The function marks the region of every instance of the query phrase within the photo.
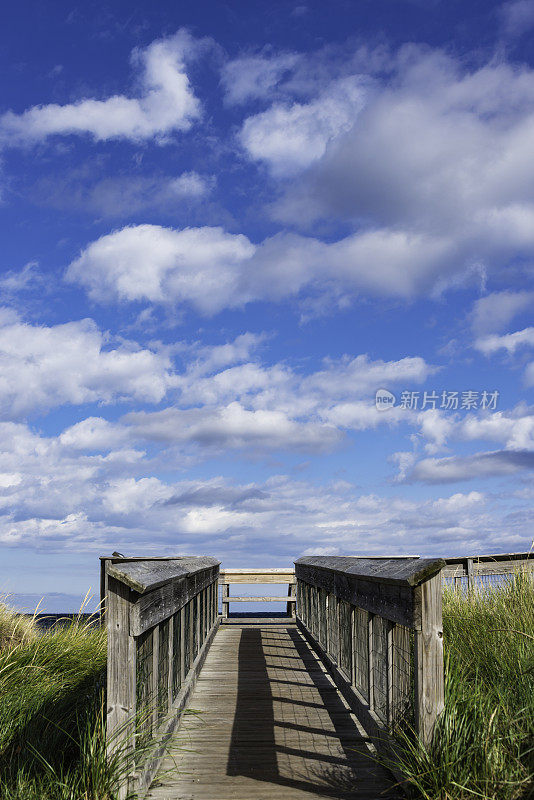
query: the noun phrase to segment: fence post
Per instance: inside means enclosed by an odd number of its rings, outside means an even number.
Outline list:
[[[430,744],[435,723],[444,706],[444,672],[443,649],[442,608],[442,585],[441,572],[415,588],[417,603],[420,609],[421,619],[421,627],[415,631],[415,718],[419,736],[425,746]]]

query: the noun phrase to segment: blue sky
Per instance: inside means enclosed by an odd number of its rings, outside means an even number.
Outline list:
[[[454,555],[525,550],[532,542],[534,229],[534,1],[514,0],[506,4],[396,1],[207,3],[192,4],[21,2],[6,9],[0,48],[0,178],[2,242],[0,261],[0,589],[23,596],[54,593],[56,605],[76,604],[89,588],[97,590],[98,556],[116,550],[130,554],[212,554],[229,566],[284,566],[305,553]],[[377,408],[375,393],[382,388],[394,395],[390,408]]]

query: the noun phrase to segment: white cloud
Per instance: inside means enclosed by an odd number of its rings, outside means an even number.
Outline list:
[[[215,180],[213,177],[207,178],[200,175],[196,171],[183,172],[180,176],[169,181],[167,189],[170,193],[180,199],[197,198],[203,197],[209,193],[213,187]]]
[[[509,353],[515,353],[516,349],[522,347],[534,347],[534,327],[530,327],[523,330],[503,335],[490,335],[476,339],[474,347],[485,355],[489,355],[501,349],[505,350]]]
[[[173,383],[168,357],[128,342],[113,348],[108,346],[105,335],[89,319],[52,326],[35,326],[21,322],[11,313],[0,321],[0,412],[4,418],[17,417],[35,410],[43,411],[55,406],[93,402],[107,403],[134,399],[147,402],[159,402]]]
[[[298,450],[320,452],[332,449],[340,441],[340,433],[333,425],[326,423],[293,420],[282,411],[265,409],[251,410],[244,408],[239,402],[235,401],[226,406],[217,408],[186,409],[168,408],[159,412],[131,412],[124,417],[124,423],[133,427],[136,437],[167,444],[178,443],[192,443],[209,448],[244,448],[270,450]]]
[[[534,468],[534,452],[521,450],[502,450],[498,451],[483,452],[468,456],[455,456],[443,458],[430,458],[417,461],[404,480],[408,482],[420,481],[425,483],[436,484],[510,475],[525,470]]]
[[[267,480],[238,484],[219,476],[196,480],[164,481],[151,474],[148,462],[134,465],[76,453],[59,439],[38,435],[22,424],[0,423],[1,448],[0,453],[0,540],[4,546],[23,546],[50,551],[103,552],[117,549],[128,552],[165,553],[176,552],[178,541],[181,552],[225,553],[225,558],[242,564],[243,535],[248,545],[248,566],[262,565],[267,557],[276,563],[289,563],[304,552],[341,552],[354,555],[418,552],[422,554],[500,551],[505,540],[513,551],[527,547],[532,528],[525,512],[525,519],[510,518],[492,504],[491,498],[477,491],[415,501],[402,496],[361,495],[353,484],[341,481],[321,485],[276,474]],[[528,497],[522,505],[518,499],[515,508],[528,510]],[[273,529],[280,534],[273,539]]]
[[[241,141],[251,158],[266,162],[275,176],[289,177],[321,158],[325,153],[329,144],[352,127],[359,112],[364,105],[365,91],[359,78],[355,76],[332,82],[325,91],[310,103],[276,104],[266,111],[248,118],[245,122],[240,134]]]
[[[296,66],[301,58],[297,53],[281,53],[273,56],[260,55],[240,57],[226,63],[223,67],[221,73],[221,83],[224,89],[226,102],[230,105],[242,104],[252,100],[268,98],[275,87],[287,72]]]
[[[497,333],[507,326],[513,317],[530,307],[534,302],[534,292],[524,291],[504,291],[493,293],[481,298],[475,302],[472,314],[472,324],[474,332],[479,336]]]
[[[178,230],[146,224],[126,227],[103,236],[87,246],[67,270],[66,279],[83,285],[93,299],[104,303],[114,301],[142,301],[156,303],[188,303],[204,314],[211,314],[258,300],[278,301],[297,296],[312,288],[325,292],[333,284],[351,297],[363,291],[378,295],[410,297],[432,286],[443,271],[449,271],[454,264],[455,244],[448,239],[383,230],[370,231],[352,235],[333,243],[325,243],[315,238],[287,233],[276,234],[256,247],[245,235],[227,233],[221,228],[202,227]]]
[[[156,302],[189,302],[204,313],[213,313],[225,307],[243,303],[239,288],[240,266],[253,255],[255,248],[245,236],[226,233],[220,228],[189,228],[179,231],[155,225],[140,225],[127,227],[102,237],[89,245],[70,266],[67,272],[67,279],[84,285],[93,299],[104,302],[114,299],[130,301],[141,300]]]
[[[133,51],[132,62],[139,71],[138,80],[141,90],[139,97],[128,97],[124,95],[115,95],[104,100],[85,99],[66,105],[51,104],[35,106],[20,114],[9,111],[0,117],[0,140],[11,145],[40,141],[52,135],[89,134],[96,140],[124,138],[134,142],[156,138],[162,139],[176,131],[187,131],[201,115],[201,106],[194,94],[185,70],[186,61],[195,56],[199,49],[205,46],[206,40],[196,41],[183,28],[173,36],[152,42],[146,49]]]

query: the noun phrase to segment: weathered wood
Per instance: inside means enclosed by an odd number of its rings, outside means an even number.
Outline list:
[[[131,633],[136,636],[173,615],[208,585],[217,579],[217,566],[211,566],[174,579],[167,584],[145,593],[132,595],[133,603],[131,614]]]
[[[225,620],[229,615],[229,599],[230,593],[229,584],[222,582],[222,616]]]
[[[295,576],[307,580],[301,572],[304,567],[313,568],[333,574],[349,575],[383,584],[387,583],[411,586],[416,586],[430,577],[438,573],[445,563],[443,559],[428,559],[416,557],[366,558],[338,556],[308,556],[295,560]],[[332,577],[332,588],[336,580]]]
[[[375,580],[369,580],[360,578],[351,574],[344,575],[321,568],[310,567],[302,564],[298,569],[298,580],[302,580],[306,585],[313,585],[323,589],[330,594],[355,606],[410,627],[415,624],[415,608],[412,588],[408,585],[386,583],[382,585]]]
[[[220,583],[225,582],[239,584],[250,584],[257,583],[262,584],[277,583],[282,584],[289,583],[293,584],[296,582],[293,568],[275,568],[271,569],[220,569]]]
[[[286,602],[290,603],[296,601],[296,595],[290,595],[289,597],[283,596],[244,596],[240,597],[231,595],[231,603],[238,602]]]
[[[209,632],[192,665],[176,699],[163,722],[160,726],[155,741],[155,745],[149,755],[147,762],[143,764],[143,769],[136,773],[134,786],[137,800],[143,800],[151,785],[165,756],[170,738],[181,723],[183,715],[212,642],[219,625],[217,620]]]
[[[469,557],[472,562],[472,571],[474,578],[486,575],[504,575],[520,570],[534,571],[534,551],[526,553],[515,553],[480,555]],[[468,576],[467,557],[446,558],[446,564],[442,571],[442,577],[446,579],[457,579]]]
[[[415,637],[415,709],[417,730],[422,741],[427,746],[431,740],[433,729],[437,718],[444,706],[444,681],[441,577],[437,575],[415,589],[421,610],[421,630],[416,630]]]
[[[475,586],[473,567],[473,558],[466,558],[466,569],[468,585],[468,588],[470,591],[474,590]]]
[[[147,795],[150,800],[309,800],[357,797],[361,800],[378,800],[382,797],[397,798],[395,789],[385,792],[392,784],[391,778],[372,760],[364,732],[303,636],[294,627],[287,625],[279,630],[261,626],[253,628],[219,628],[190,700],[190,706],[201,713],[183,717],[179,736],[162,765],[157,782]],[[300,684],[293,687],[296,673]],[[353,792],[347,789],[353,781]]]
[[[107,567],[108,574],[118,579],[140,594],[154,590],[178,579],[191,578],[196,573],[207,569],[219,567],[220,562],[210,557],[184,557],[184,558],[169,560],[138,560],[109,563]]]
[[[129,635],[130,589],[122,583],[108,576],[107,620],[108,634],[107,674],[107,734],[108,748],[111,753],[120,750],[127,764],[133,765],[133,759],[135,743],[134,726],[136,711],[136,649],[134,640]],[[119,800],[127,797],[130,786],[127,778],[119,793]]]

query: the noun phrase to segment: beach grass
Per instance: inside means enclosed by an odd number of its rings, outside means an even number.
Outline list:
[[[110,800],[114,796],[120,765],[106,759],[104,697],[105,675],[107,648],[105,631],[98,626],[96,619],[88,623],[76,618],[43,634],[31,618],[15,613],[4,604],[0,608],[0,795],[3,800]]]
[[[406,733],[398,735],[398,753],[395,764],[406,777],[405,786],[413,796],[433,800],[523,800],[534,797],[534,586],[531,575],[517,572],[497,588],[480,585],[470,592],[445,588],[443,613],[445,662],[445,709],[438,721],[431,746],[425,749],[415,736]]]

